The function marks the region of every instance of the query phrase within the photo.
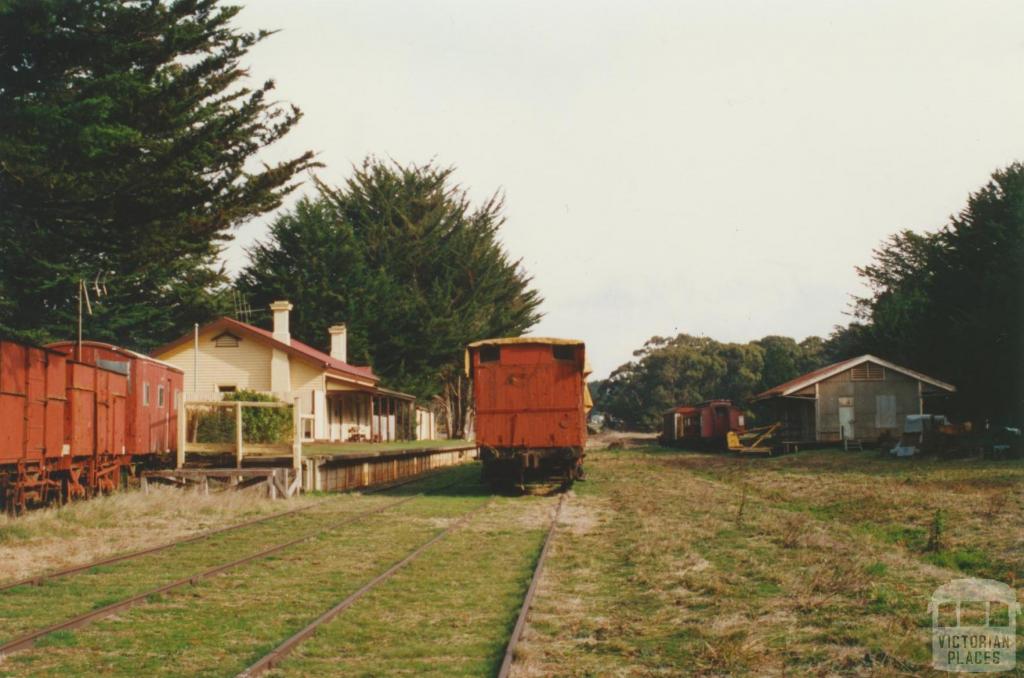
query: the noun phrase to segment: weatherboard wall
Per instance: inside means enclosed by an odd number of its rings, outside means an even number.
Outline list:
[[[921,413],[918,380],[893,370],[883,369],[883,378],[879,380],[852,380],[852,370],[845,371],[818,383],[817,422],[817,439],[821,441],[837,441],[842,439],[840,428],[840,399],[852,399],[853,417],[854,439],[873,440],[887,436],[895,438],[900,435],[906,415]]]

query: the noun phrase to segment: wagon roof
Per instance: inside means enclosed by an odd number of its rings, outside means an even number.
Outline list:
[[[469,376],[471,365],[469,355],[470,349],[486,346],[515,345],[557,345],[580,346],[585,348],[585,343],[581,340],[558,338],[527,336],[499,338],[481,340],[468,344],[465,354],[465,373]],[[588,358],[584,357],[583,376],[588,376],[593,372]]]
[[[468,348],[474,348],[482,346],[497,345],[532,344],[555,345],[585,345],[583,341],[572,339],[543,337],[525,336],[517,337],[497,338],[481,340],[468,344]]]
[[[886,368],[903,374],[946,391],[955,392],[956,388],[952,385],[869,354],[832,364],[810,372],[767,390],[755,396],[754,401],[773,397],[786,396],[866,362],[873,362]]]
[[[81,345],[85,346],[104,349],[121,354],[127,357],[154,363],[173,371],[183,373],[183,370],[172,364],[149,355],[143,354],[124,347],[103,342],[91,340],[83,340]],[[46,347],[53,350],[60,348],[73,348],[77,345],[77,341],[71,340],[64,340],[47,344]]]

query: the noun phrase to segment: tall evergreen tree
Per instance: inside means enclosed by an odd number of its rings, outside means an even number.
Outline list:
[[[988,183],[969,197],[966,207],[937,232],[922,234],[904,231],[890,237],[874,254],[873,262],[857,270],[868,284],[871,293],[856,303],[857,323],[837,331],[829,342],[840,358],[868,351],[955,383],[959,390],[952,408],[959,416],[1021,424],[1024,420],[1024,164],[1016,163],[994,173]]]
[[[283,196],[296,187],[296,173],[315,164],[309,152],[269,167],[252,163],[261,150],[284,136],[300,118],[300,110],[267,101],[273,82],[246,87],[240,59],[270,32],[242,32],[231,25],[239,7],[221,6],[218,0],[141,1],[15,0],[0,4],[0,164],[0,332],[38,341],[69,337],[75,328],[78,283],[108,276],[107,294],[86,323],[86,335],[145,349],[216,313],[227,278],[213,264],[234,226],[279,206]]]
[[[520,335],[538,321],[541,299],[518,261],[511,261],[496,237],[504,221],[502,200],[497,195],[477,206],[471,205],[464,190],[453,182],[453,168],[407,165],[367,159],[340,189],[320,184],[318,196],[304,199],[274,222],[269,239],[250,249],[250,263],[237,280],[237,286],[253,307],[261,307],[284,297],[296,303],[291,320],[292,334],[322,349],[328,349],[327,326],[343,321],[349,325],[349,356],[352,361],[370,363],[389,385],[425,397],[442,395],[455,435],[462,432],[468,401],[462,366],[463,349],[468,342],[488,337]]]

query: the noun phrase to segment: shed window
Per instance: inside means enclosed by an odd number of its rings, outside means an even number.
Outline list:
[[[552,347],[554,359],[559,360],[570,361],[575,360],[575,347],[564,345],[556,345]]]
[[[851,380],[856,381],[884,381],[884,368],[879,365],[870,362],[866,362],[852,368],[851,373]]]
[[[236,336],[227,332],[225,332],[213,338],[214,346],[218,348],[231,348],[238,347],[240,339]]]
[[[147,382],[143,384],[143,406],[149,406],[150,402],[150,384]]]
[[[165,391],[163,385],[158,385],[158,400],[157,405],[160,409],[164,407],[165,397]]]
[[[500,358],[500,346],[484,346],[480,348],[479,361],[482,363],[499,362]]]

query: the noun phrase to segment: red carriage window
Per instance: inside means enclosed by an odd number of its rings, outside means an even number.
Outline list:
[[[559,345],[553,345],[553,353],[554,359],[558,360],[571,361],[575,360],[575,346]]]
[[[479,356],[480,363],[499,362],[500,360],[500,346],[481,346]]]

